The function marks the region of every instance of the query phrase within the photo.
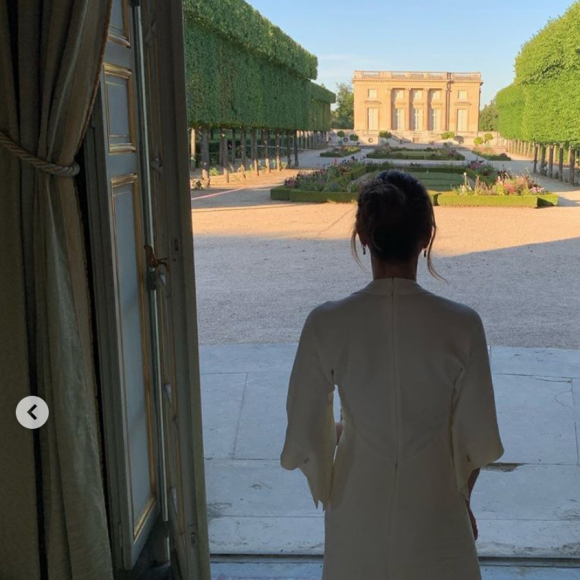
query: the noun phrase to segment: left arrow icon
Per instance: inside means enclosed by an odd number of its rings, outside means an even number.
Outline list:
[[[34,396],[29,396],[21,400],[17,406],[16,411],[16,418],[23,427],[30,429],[36,429],[44,425],[48,419],[49,415],[49,409],[47,404],[42,398]]]

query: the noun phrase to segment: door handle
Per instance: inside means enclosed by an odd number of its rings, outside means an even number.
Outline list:
[[[167,270],[169,270],[169,263],[167,257],[163,258],[157,258],[154,250],[152,246],[147,243],[144,247],[146,254],[146,261],[149,268],[153,270],[158,270],[162,266]]]

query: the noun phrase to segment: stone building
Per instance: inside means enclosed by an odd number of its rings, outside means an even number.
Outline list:
[[[379,131],[389,131],[397,136],[414,141],[426,141],[439,139],[442,132],[451,131],[469,138],[477,135],[479,119],[480,97],[482,81],[480,73],[418,72],[368,71],[355,71],[353,79],[354,95],[354,129],[362,141],[368,143],[378,143]]]

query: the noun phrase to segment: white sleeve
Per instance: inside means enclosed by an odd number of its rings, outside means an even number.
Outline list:
[[[284,445],[280,459],[281,467],[290,470],[298,468],[305,474],[316,508],[321,501],[325,510],[328,504],[331,489],[336,441],[336,429],[333,407],[334,389],[333,370],[325,367],[321,355],[319,342],[315,330],[313,313],[311,311],[304,324],[290,377],[286,407],[288,421]]]
[[[455,383],[455,398],[452,417],[452,433],[453,457],[458,491],[468,500],[468,482],[471,472],[498,459],[503,455],[504,450],[500,436],[496,412],[495,399],[489,358],[484,327],[478,314],[473,331],[470,355],[465,366],[461,371]]]

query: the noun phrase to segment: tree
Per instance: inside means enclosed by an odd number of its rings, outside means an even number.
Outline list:
[[[499,114],[495,99],[493,99],[490,103],[483,108],[480,113],[479,126],[480,131],[498,131],[498,122]]]
[[[354,128],[354,95],[352,85],[349,83],[337,83],[336,98],[337,107],[332,112],[332,128]]]

